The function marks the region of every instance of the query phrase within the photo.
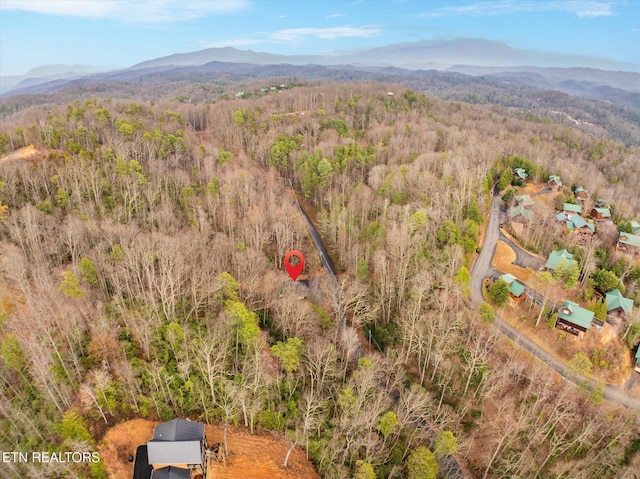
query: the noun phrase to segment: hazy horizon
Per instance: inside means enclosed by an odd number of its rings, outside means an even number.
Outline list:
[[[394,44],[443,39],[470,38],[502,42],[513,48],[539,53],[584,59],[586,66],[598,68],[598,64],[640,64],[635,45],[640,43],[640,4],[621,0],[608,1],[594,0],[523,1],[501,0],[473,1],[351,1],[307,2],[265,1],[246,0],[207,2],[203,1],[165,2],[105,0],[83,0],[21,1],[3,0],[0,4],[0,76],[21,76],[31,69],[53,64],[128,67],[141,62],[178,53],[194,52],[208,48],[229,46],[243,50],[288,55],[323,55],[365,50]]]

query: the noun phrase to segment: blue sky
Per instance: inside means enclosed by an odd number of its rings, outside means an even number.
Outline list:
[[[301,1],[233,0],[150,0],[0,0],[0,76],[25,74],[30,68],[52,64],[75,64],[127,66],[157,57],[224,46],[283,54],[315,54],[357,50],[403,42],[464,37],[502,41],[515,48],[601,58],[640,65],[640,0],[467,0],[449,1],[427,0],[360,0],[348,1],[314,0]]]

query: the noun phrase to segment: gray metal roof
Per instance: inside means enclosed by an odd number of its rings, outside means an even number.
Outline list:
[[[147,443],[148,460],[150,464],[158,465],[167,464],[202,464],[203,459],[201,449],[201,444],[199,440],[195,441],[164,441],[152,440]]]
[[[186,469],[178,468],[170,466],[169,467],[157,469],[154,469],[151,476],[151,479],[190,479],[190,471]]]
[[[153,439],[155,441],[188,441],[199,440],[204,437],[204,424],[198,423],[178,418],[158,425],[155,427]]]

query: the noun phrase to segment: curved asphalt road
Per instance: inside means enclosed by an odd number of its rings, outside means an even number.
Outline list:
[[[473,304],[477,306],[483,301],[482,286],[484,278],[497,274],[491,267],[491,261],[495,253],[497,242],[500,237],[499,222],[500,210],[502,206],[502,199],[495,192],[491,204],[489,218],[484,241],[481,251],[472,268],[470,282],[471,300]],[[590,389],[598,386],[598,382],[592,379],[581,376],[577,377],[566,373],[566,365],[496,315],[496,325],[500,331],[524,349],[548,365],[562,375],[562,377],[571,381],[580,386],[588,385]],[[605,399],[628,408],[640,410],[640,399],[630,396],[626,392],[637,381],[633,373],[629,381],[625,384],[618,386],[604,385],[603,395]],[[515,247],[516,252],[522,249]]]

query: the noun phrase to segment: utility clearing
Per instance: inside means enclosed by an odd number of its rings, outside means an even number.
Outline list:
[[[264,479],[321,479],[319,475],[300,447],[296,447],[290,455],[287,468],[281,466],[289,448],[288,442],[269,433],[250,434],[248,429],[227,426],[228,455],[224,461],[214,462],[207,474],[207,479],[234,479],[241,478]],[[100,456],[106,467],[110,479],[132,479],[134,463],[129,461],[129,455],[134,454],[138,445],[144,444],[152,438],[154,428],[159,422],[143,419],[134,419],[116,425],[107,431],[99,447]],[[224,429],[222,425],[206,425],[205,431],[209,445],[223,441]]]

